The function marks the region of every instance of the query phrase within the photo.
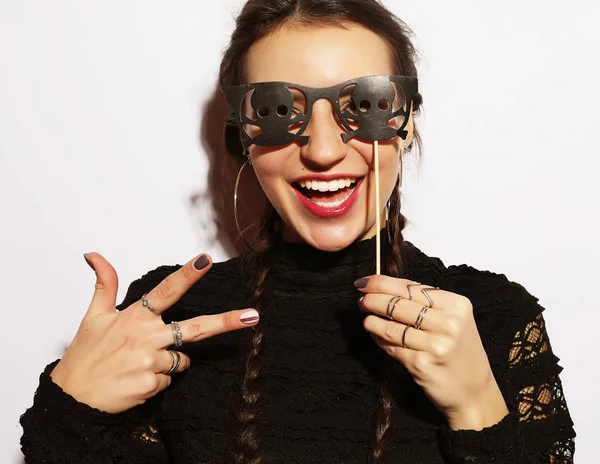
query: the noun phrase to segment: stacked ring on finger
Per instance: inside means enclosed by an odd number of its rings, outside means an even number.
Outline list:
[[[421,293],[423,293],[427,299],[429,303],[429,308],[433,307],[433,302],[427,291],[435,290],[439,290],[439,288],[437,287],[427,287],[421,289]],[[409,295],[409,300],[412,300],[412,294],[411,287],[414,286],[418,286],[423,284],[417,283],[413,284],[409,284],[408,283],[407,288]]]
[[[421,330],[421,326],[425,316],[429,308],[428,306],[423,306],[418,316],[414,326],[416,329]]]
[[[147,308],[149,311],[155,315],[159,315],[159,317],[161,313],[154,308],[152,306],[147,298],[146,299],[147,294],[143,294],[141,298],[142,303],[143,307]]]
[[[403,332],[402,337],[401,343],[403,348],[408,348],[405,342],[406,340],[406,336],[408,329],[414,327],[410,325],[406,325],[406,326]]]
[[[389,300],[386,313],[387,317],[391,320],[395,320],[393,318],[393,313],[395,309],[396,306],[400,300],[404,299],[404,297],[400,296],[394,296]]]
[[[181,329],[178,322],[176,321],[172,321],[170,325],[171,325],[172,332],[174,341],[174,346],[179,347],[183,345],[183,337]]]
[[[171,356],[172,358],[172,362],[171,366],[169,370],[163,373],[169,375],[177,371],[181,363],[181,355],[179,352],[171,350],[167,350]]]

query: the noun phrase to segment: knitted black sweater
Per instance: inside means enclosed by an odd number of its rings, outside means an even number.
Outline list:
[[[270,251],[267,308],[260,317],[265,333],[261,355],[259,436],[263,463],[366,463],[380,384],[385,375],[390,376],[395,410],[389,463],[573,463],[575,434],[558,375],[562,372],[552,351],[537,298],[501,274],[477,270],[466,265],[446,266],[437,258],[427,256],[408,241],[401,243],[404,277],[469,297],[472,303],[478,328],[493,371],[511,412],[501,422],[482,431],[452,431],[400,363],[385,355],[361,325],[366,314],[357,308],[358,293],[352,281],[374,273],[374,238],[331,254],[304,245],[280,243]],[[247,349],[244,341],[252,329],[244,329],[183,348],[192,358],[191,369],[173,376],[172,386],[143,405],[121,414],[107,414],[76,401],[52,382],[48,375],[56,362],[49,365],[41,376],[33,406],[20,418],[24,433],[21,441],[26,463],[229,463],[227,450],[231,445],[231,406],[238,399],[240,378]],[[247,307],[248,269],[239,257],[217,265],[162,316],[165,322]],[[134,302],[180,266],[161,266],[131,284],[120,310]]]

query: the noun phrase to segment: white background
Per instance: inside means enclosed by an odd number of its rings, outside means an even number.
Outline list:
[[[227,42],[240,1],[82,1],[0,0],[0,306],[4,327],[0,341],[0,462],[14,464],[20,460],[18,416],[31,404],[40,371],[68,345],[92,294],[94,277],[81,256],[85,251],[99,250],[114,264],[121,278],[120,299],[130,281],[158,265],[184,262],[200,251],[209,251],[216,261],[230,256],[216,235],[208,202],[206,142],[199,136],[219,130],[202,112],[213,95],[221,52]],[[422,56],[420,86],[426,104],[420,123],[426,147],[422,164],[407,163],[403,209],[412,222],[405,236],[428,254],[439,257],[447,264],[464,263],[502,273],[525,286],[547,309],[545,315],[553,347],[565,369],[562,375],[568,404],[577,427],[577,463],[595,463],[600,456],[595,440],[600,408],[597,401],[599,374],[597,353],[599,233],[598,221],[599,179],[598,143],[600,96],[600,41],[598,37],[596,2],[577,0],[566,3],[546,0],[480,2],[476,0],[430,1],[388,0],[387,4],[414,29]]]

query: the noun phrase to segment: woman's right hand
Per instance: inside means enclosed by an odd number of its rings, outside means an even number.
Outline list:
[[[97,280],[92,301],[71,344],[60,361],[50,374],[53,381],[77,400],[100,410],[110,413],[122,412],[142,403],[170,385],[172,376],[165,374],[172,366],[173,358],[166,348],[174,343],[172,327],[163,323],[161,317],[153,313],[139,300],[120,312],[116,310],[118,278],[113,266],[98,253],[87,253],[86,259],[96,272]],[[157,312],[163,312],[179,300],[186,291],[210,269],[211,261],[207,255],[200,255],[168,276],[145,296]],[[252,309],[225,312],[220,314],[199,316],[179,323],[184,342],[196,342],[222,333],[256,325],[259,315]],[[180,353],[182,365],[174,372],[180,372],[190,366],[189,356]],[[250,320],[246,324],[241,319]]]

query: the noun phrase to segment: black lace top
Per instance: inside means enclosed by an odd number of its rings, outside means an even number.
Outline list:
[[[446,266],[437,258],[427,256],[407,240],[402,245],[404,277],[467,296],[471,300],[478,328],[496,378],[511,413],[498,424],[480,431],[453,431],[400,364],[385,354],[361,325],[365,314],[356,307],[359,294],[352,281],[374,273],[374,238],[334,253],[321,252],[306,245],[281,244],[272,249],[269,306],[260,318],[266,332],[261,360],[261,413],[258,424],[263,463],[366,463],[373,426],[373,414],[385,365],[393,361],[394,429],[390,463],[573,463],[575,433],[562,390],[557,357],[552,352],[538,300],[517,283],[510,282],[504,275],[478,270],[466,265]],[[223,335],[184,348],[192,358],[191,369],[175,376],[169,388],[143,405],[121,414],[107,414],[78,402],[53,383],[48,375],[55,363],[50,364],[41,375],[33,406],[20,417],[23,428],[22,449],[27,463],[227,463],[226,450],[230,443],[230,406],[238,397],[242,362],[246,354],[242,340],[248,329]],[[247,270],[239,257],[217,265],[162,316],[165,322],[246,307]],[[133,282],[120,309],[126,308],[179,266],[162,266]]]

